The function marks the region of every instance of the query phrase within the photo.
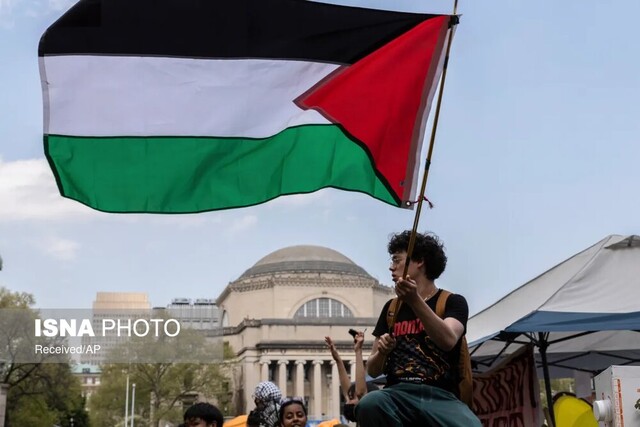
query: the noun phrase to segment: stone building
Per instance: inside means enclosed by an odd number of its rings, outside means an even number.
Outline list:
[[[165,316],[179,321],[182,328],[188,328],[204,332],[205,334],[209,332],[216,333],[220,327],[220,318],[218,308],[215,304],[215,300],[206,298],[199,298],[193,299],[182,297],[173,299],[170,304],[165,307],[154,307],[153,312],[154,316]]]
[[[79,379],[81,386],[81,395],[88,401],[93,393],[99,389],[101,377],[101,370],[99,366],[88,364],[74,364],[71,370],[72,374]]]
[[[143,317],[145,313],[149,313],[151,308],[147,294],[139,292],[97,292],[96,297],[92,305],[92,322],[94,330],[99,331],[102,327],[102,319]],[[110,331],[104,336],[99,335],[94,337],[86,336],[82,338],[82,345],[99,345],[101,350],[96,353],[83,353],[80,359],[80,363],[85,364],[98,365],[105,362],[106,356],[114,347],[123,342],[122,338],[118,336],[116,331]]]
[[[393,288],[382,285],[362,268],[340,253],[328,248],[316,246],[294,246],[278,250],[264,257],[227,286],[216,301],[222,316],[224,340],[229,342],[238,357],[233,377],[234,401],[237,414],[246,413],[254,407],[252,393],[256,384],[264,380],[270,380],[278,384],[284,395],[304,397],[307,401],[311,418],[334,417],[340,413],[341,400],[337,367],[324,343],[324,336],[331,336],[336,343],[349,372],[355,372],[353,341],[348,333],[349,329],[367,329],[364,354],[366,360],[372,344],[371,333],[384,303],[393,296]]]

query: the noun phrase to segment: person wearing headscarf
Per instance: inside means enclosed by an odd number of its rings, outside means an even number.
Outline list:
[[[279,418],[280,402],[282,398],[282,394],[277,385],[269,381],[263,381],[258,384],[255,389],[253,395],[254,401],[256,408],[249,414],[249,418],[259,420],[259,427],[277,427],[279,424]]]

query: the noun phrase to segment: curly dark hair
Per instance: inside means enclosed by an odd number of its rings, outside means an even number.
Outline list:
[[[195,404],[188,408],[184,414],[184,418],[185,424],[189,421],[193,420],[200,419],[204,421],[210,426],[214,421],[217,427],[222,427],[223,423],[223,416],[220,410],[215,406],[211,404],[204,402],[195,403]]]
[[[424,261],[426,278],[433,281],[438,278],[446,268],[447,258],[445,251],[444,245],[435,233],[416,233],[416,237],[411,260],[417,262]],[[387,248],[390,255],[401,252],[405,252],[408,250],[411,233],[410,229],[402,232],[396,233],[391,235]]]

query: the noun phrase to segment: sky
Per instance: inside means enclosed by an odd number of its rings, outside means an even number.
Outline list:
[[[418,224],[421,231],[433,231],[443,239],[449,259],[447,269],[436,284],[466,296],[472,315],[541,273],[610,234],[640,234],[640,106],[640,57],[638,53],[640,1],[550,0],[495,2],[461,0],[457,8],[462,17],[454,38],[427,190],[434,209],[424,208]],[[146,292],[153,306],[167,306],[173,297],[217,298],[224,288],[259,260],[279,248],[303,244],[326,246],[345,255],[382,283],[391,286],[386,246],[390,233],[412,228],[415,211],[395,208],[358,193],[324,190],[308,195],[283,197],[255,207],[189,215],[103,214],[60,196],[42,150],[42,100],[36,48],[41,34],[74,2],[66,0],[0,0],[0,255],[4,262],[0,285],[14,291],[33,293],[40,308],[90,308],[98,291]],[[341,4],[391,10],[434,13],[451,13],[454,1],[352,0]]]

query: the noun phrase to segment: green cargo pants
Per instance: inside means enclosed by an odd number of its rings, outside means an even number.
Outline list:
[[[468,406],[459,400],[451,393],[438,387],[426,385],[407,383],[400,383],[385,388],[381,390],[368,393],[360,400],[355,409],[356,417],[360,426],[369,427],[481,427],[481,423]]]

